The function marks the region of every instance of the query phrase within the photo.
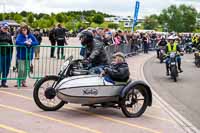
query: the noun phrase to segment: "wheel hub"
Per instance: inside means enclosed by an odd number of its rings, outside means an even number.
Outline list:
[[[52,87],[48,87],[45,91],[45,97],[48,99],[52,99],[56,96],[56,92],[54,88]]]

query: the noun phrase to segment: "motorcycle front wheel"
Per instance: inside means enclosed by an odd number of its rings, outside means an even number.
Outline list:
[[[174,81],[174,82],[178,82],[177,81],[178,72],[176,66],[172,66],[171,69],[171,76]]]
[[[37,82],[34,88],[33,95],[34,100],[37,106],[43,110],[46,111],[55,111],[59,109],[64,106],[65,102],[59,99],[56,95],[55,89],[54,86],[55,83],[58,82],[59,78],[58,76],[46,76]]]

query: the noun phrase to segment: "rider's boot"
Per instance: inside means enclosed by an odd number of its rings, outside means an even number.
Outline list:
[[[183,71],[181,68],[181,64],[182,63],[178,62],[178,69],[181,74]]]
[[[169,66],[170,65],[166,64],[166,75],[169,76],[170,75],[169,72]]]
[[[157,57],[159,60],[159,50],[157,50]]]

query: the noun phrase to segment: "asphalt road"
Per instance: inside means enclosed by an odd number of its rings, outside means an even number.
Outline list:
[[[155,57],[148,61],[145,65],[144,70],[145,76],[148,81],[156,92],[169,104],[174,108],[187,119],[194,125],[199,129],[200,129],[200,69],[196,68],[193,62],[194,61],[193,54],[189,55],[184,55],[183,60],[182,66],[184,72],[180,74],[179,78],[177,83],[173,82],[173,80],[166,76],[165,64],[160,64],[158,59]]]

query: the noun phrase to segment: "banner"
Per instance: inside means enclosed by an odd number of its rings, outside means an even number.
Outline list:
[[[139,11],[140,5],[140,4],[139,0],[136,0],[135,8],[134,15],[133,24],[132,29],[132,33],[134,31],[134,27],[137,22],[138,18]]]

